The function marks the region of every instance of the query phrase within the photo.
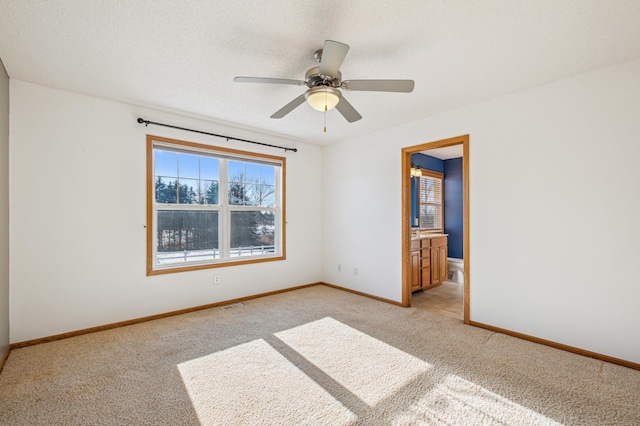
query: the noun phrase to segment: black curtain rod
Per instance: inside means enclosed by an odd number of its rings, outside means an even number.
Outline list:
[[[227,136],[198,130],[181,127],[168,124],[150,121],[142,118],[138,118],[137,122],[146,126],[150,124],[192,132],[213,136],[223,138],[228,140],[232,140],[250,143],[259,145],[281,149],[285,151],[290,151],[297,152],[297,148],[290,148],[259,142]]]

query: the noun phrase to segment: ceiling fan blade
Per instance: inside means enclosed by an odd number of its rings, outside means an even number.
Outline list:
[[[354,122],[363,118],[348,101],[342,96],[339,101],[335,108],[339,111],[348,122]]]
[[[413,80],[347,80],[342,82],[341,86],[343,89],[357,91],[369,91],[394,92],[409,93],[413,91],[415,84]]]
[[[293,110],[300,105],[305,102],[305,96],[306,95],[302,94],[286,105],[271,116],[271,118],[278,119],[282,118]]]
[[[322,52],[321,60],[320,61],[319,74],[323,76],[332,77],[338,76],[341,65],[349,50],[349,46],[345,44],[330,40],[326,40]]]
[[[234,82],[245,83],[258,83],[277,84],[298,85],[303,86],[301,85],[306,85],[306,82],[301,80],[285,79],[269,78],[251,77],[247,77],[239,76],[234,78]]]

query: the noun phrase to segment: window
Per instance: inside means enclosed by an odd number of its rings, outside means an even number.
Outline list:
[[[423,169],[422,174],[419,178],[419,228],[432,231],[443,231],[443,190],[442,185],[443,181],[443,177],[442,173],[435,172]]]
[[[227,149],[151,136],[147,136],[147,275],[285,259],[284,231],[284,180],[285,158]]]

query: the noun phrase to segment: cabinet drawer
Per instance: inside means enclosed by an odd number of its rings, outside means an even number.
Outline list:
[[[424,248],[420,250],[421,254],[421,258],[428,261],[430,259],[431,255],[431,249],[427,248]]]
[[[438,247],[447,246],[447,237],[438,237],[436,238],[432,238],[431,245],[431,247]]]
[[[431,239],[429,238],[424,238],[420,240],[421,246],[423,248],[429,248],[431,245]]]
[[[411,248],[412,250],[416,249],[420,249],[420,240],[418,239],[414,239],[416,240],[411,240]]]

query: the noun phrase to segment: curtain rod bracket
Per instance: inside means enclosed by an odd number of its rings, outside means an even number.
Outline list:
[[[187,131],[203,134],[226,139],[226,141],[233,140],[242,142],[251,143],[264,146],[282,149],[286,152],[288,151],[297,152],[297,148],[291,148],[280,146],[259,142],[227,136],[217,134],[173,125],[145,120],[139,117],[137,120],[138,123],[143,124],[144,123],[146,128],[150,124]]]

